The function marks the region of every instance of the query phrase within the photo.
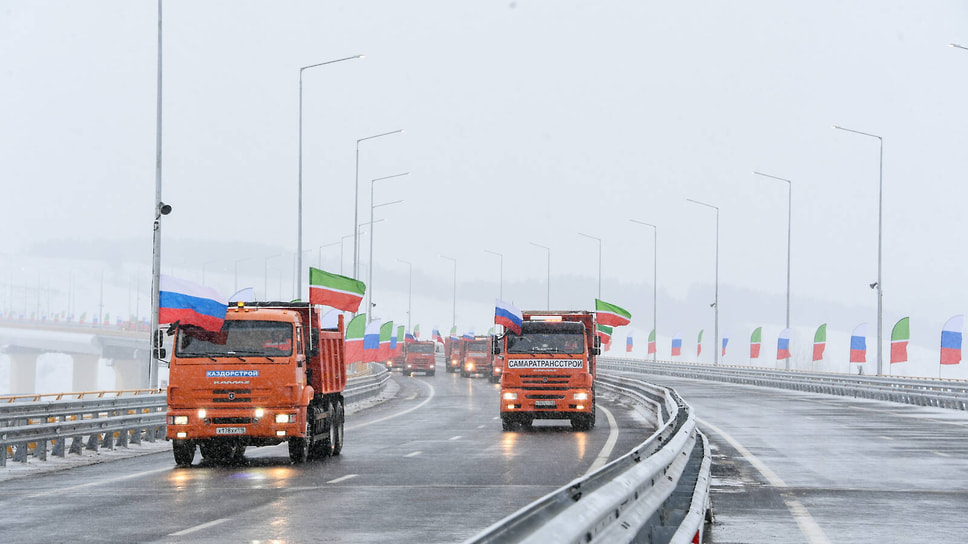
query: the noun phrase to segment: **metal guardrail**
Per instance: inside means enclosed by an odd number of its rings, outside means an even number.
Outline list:
[[[950,409],[968,410],[968,382],[961,380],[948,380],[925,378],[871,376],[780,370],[720,365],[716,366],[693,363],[633,359],[601,358],[599,362],[600,368],[620,371],[655,374],[776,388],[815,393],[819,393]]]
[[[634,402],[658,408],[659,429],[631,451],[591,474],[575,480],[494,524],[464,544],[571,542],[614,542],[687,543],[701,540],[708,506],[710,455],[705,438],[696,427],[695,417],[690,408],[674,391],[632,379],[599,373],[597,386],[632,398]]]
[[[35,458],[46,461],[49,450],[54,456],[65,457],[67,453],[79,454],[85,449],[96,451],[101,448],[127,447],[129,443],[139,443],[143,440],[153,442],[157,439],[164,439],[166,434],[166,394],[160,393],[120,396],[112,392],[96,392],[87,395],[94,398],[77,398],[40,401],[3,402],[4,398],[0,398],[0,467],[6,466],[8,449],[12,449],[14,462],[27,462],[28,454],[32,452]],[[343,398],[349,403],[379,395],[391,377],[383,365],[371,364],[371,374],[348,379]],[[78,394],[59,394],[60,397]]]

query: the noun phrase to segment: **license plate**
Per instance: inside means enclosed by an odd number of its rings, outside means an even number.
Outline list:
[[[556,408],[556,403],[552,400],[538,400],[534,402],[536,408]]]
[[[236,435],[245,434],[246,430],[244,427],[216,427],[216,435]]]

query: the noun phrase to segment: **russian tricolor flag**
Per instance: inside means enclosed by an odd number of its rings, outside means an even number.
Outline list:
[[[227,310],[227,301],[223,296],[213,289],[185,280],[161,274],[159,288],[159,323],[173,323],[177,322],[183,325],[196,325],[206,330],[217,332],[221,330]]]
[[[866,323],[860,323],[854,330],[851,335],[850,344],[850,354],[849,363],[866,363]]]
[[[672,339],[671,350],[671,356],[680,356],[681,354],[682,340],[681,333],[677,333]]]
[[[777,346],[777,360],[787,359],[791,357],[790,350],[790,329],[783,329],[778,335]]]
[[[627,352],[632,352],[633,346],[633,338],[631,334],[627,336],[626,351]]]
[[[494,323],[502,326],[518,335],[522,334],[522,329],[523,315],[521,310],[510,304],[500,300],[496,300]]]
[[[443,344],[444,340],[439,331],[438,328],[434,328],[432,332],[433,337],[435,341],[440,343]]]
[[[726,348],[729,340],[728,335],[724,335],[722,339],[722,349],[721,356],[725,357],[726,353]]]
[[[380,332],[382,321],[377,318],[366,325],[363,343],[363,348],[364,362],[374,362],[379,360]]]
[[[412,332],[406,332],[405,335],[405,343],[415,343],[417,340],[415,336]]]
[[[469,340],[473,340],[475,335],[475,334],[472,328],[471,330],[464,333],[463,335],[463,339]]]
[[[950,318],[944,325],[941,334],[941,342],[940,365],[952,365],[959,364],[961,360],[962,334],[964,319],[964,315],[957,315]]]

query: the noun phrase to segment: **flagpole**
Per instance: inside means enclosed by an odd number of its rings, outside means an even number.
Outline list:
[[[630,219],[631,222],[651,227],[653,229],[654,237],[654,242],[653,246],[654,250],[654,257],[653,262],[654,266],[653,275],[653,331],[657,330],[656,321],[657,323],[657,226],[646,222],[634,219]],[[653,361],[657,362],[657,348],[653,353]]]
[[[356,141],[356,165],[354,203],[354,246],[353,269],[353,279],[359,279],[359,268],[358,263],[359,243],[358,230],[359,220],[358,216],[359,168],[359,151],[360,143],[369,140],[393,134],[402,133],[403,129],[396,130],[362,138]]]

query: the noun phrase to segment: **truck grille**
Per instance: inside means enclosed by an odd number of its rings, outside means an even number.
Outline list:
[[[543,375],[521,375],[521,380],[524,384],[557,385],[568,385],[570,378],[569,376],[562,376],[562,377]]]
[[[252,391],[249,389],[217,389],[211,391],[212,395],[211,402],[216,403],[252,403]]]
[[[218,417],[211,420],[213,424],[252,424],[252,418],[246,417]]]
[[[541,400],[556,400],[563,399],[566,397],[563,395],[540,395],[534,394],[536,395],[525,395],[526,399]]]

